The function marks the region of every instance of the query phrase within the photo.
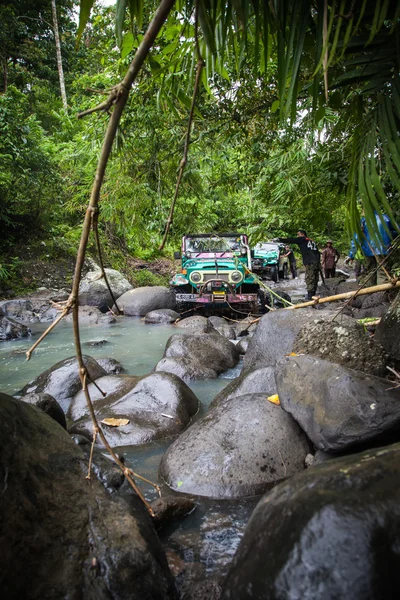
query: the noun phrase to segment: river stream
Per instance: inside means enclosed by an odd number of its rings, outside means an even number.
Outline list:
[[[250,498],[235,500],[214,500],[198,497],[196,509],[190,514],[161,531],[160,537],[165,548],[172,571],[179,578],[198,581],[210,576],[223,576],[236,550],[249,518],[259,498]],[[112,357],[122,364],[125,373],[132,375],[143,375],[151,372],[155,365],[162,357],[167,339],[178,330],[171,325],[145,325],[141,319],[133,317],[118,317],[116,324],[102,325],[81,325],[81,337],[83,352],[95,358]],[[30,361],[26,361],[25,352],[44,329],[45,325],[31,325],[32,337],[0,344],[0,390],[10,395],[16,395],[23,386],[59,361],[74,355],[72,323],[61,323],[36,349]],[[141,446],[126,446],[117,450],[125,456],[126,464],[141,475],[153,481],[159,481],[158,468],[162,456],[175,437]],[[188,383],[200,401],[200,409],[195,419],[204,414],[213,398],[234,378],[240,374],[241,366],[240,362],[237,367],[225,373],[218,379],[192,382]],[[303,292],[303,285],[298,281],[289,281],[278,286],[298,298]],[[145,484],[142,489],[147,500],[155,499],[155,490]],[[103,340],[104,344],[90,345]]]

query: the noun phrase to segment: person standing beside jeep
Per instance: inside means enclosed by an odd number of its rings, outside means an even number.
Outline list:
[[[321,261],[322,267],[324,271],[325,278],[331,278],[335,277],[335,273],[336,265],[340,257],[340,254],[337,249],[333,247],[333,241],[329,239],[326,243],[326,247],[323,251],[321,255]]]
[[[293,279],[297,279],[297,270],[296,259],[292,250],[289,245],[285,245],[285,252],[284,257],[287,257],[289,261],[290,268],[292,275]]]
[[[312,300],[312,297],[315,296],[318,284],[320,269],[320,253],[316,244],[312,239],[308,238],[305,230],[301,229],[297,232],[297,237],[283,238],[276,238],[274,242],[281,242],[287,244],[295,244],[299,247],[302,257],[303,263],[305,267],[305,279],[307,291],[307,296],[308,300]]]

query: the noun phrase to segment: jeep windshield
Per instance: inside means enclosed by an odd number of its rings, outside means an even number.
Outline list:
[[[240,236],[223,236],[225,237],[215,236],[206,237],[199,236],[185,238],[185,252],[186,256],[197,256],[214,254],[220,256],[228,256],[241,251],[243,247],[242,245]]]
[[[273,243],[265,243],[259,242],[255,247],[255,253],[260,253],[265,254],[269,253],[274,252],[279,254],[279,247],[277,244]]]

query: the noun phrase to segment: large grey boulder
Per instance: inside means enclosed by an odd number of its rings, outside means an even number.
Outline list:
[[[81,281],[79,287],[79,301],[80,305],[86,305],[96,307],[104,313],[112,307],[113,302],[105,281],[104,277],[101,277],[100,269],[88,273]],[[116,300],[126,292],[132,289],[132,286],[126,278],[117,270],[107,268],[104,269],[111,289]]]
[[[90,482],[85,478],[87,471],[87,459],[65,430],[39,409],[0,393],[0,479],[2,483],[0,509],[0,550],[1,554],[0,587],[3,597],[9,600],[19,600],[23,598],[40,598],[44,600],[59,598],[95,598],[99,600],[128,600],[133,597],[145,600],[159,600],[176,599],[175,587],[160,543],[155,533],[147,511],[137,498],[132,496],[136,508],[131,512],[123,500],[113,499],[93,473]]]
[[[262,493],[276,481],[292,475],[304,468],[304,460],[310,448],[306,437],[292,418],[278,406],[268,402],[264,394],[248,394],[230,399],[221,402],[185,431],[170,447],[164,455],[160,467],[161,475],[169,487],[177,491],[203,496],[219,498],[231,498],[248,496]]]
[[[215,331],[214,327],[208,318],[204,317],[200,315],[195,315],[193,316],[187,317],[176,322],[175,326],[180,329],[184,329],[191,333],[193,332],[202,333],[209,333]]]
[[[189,334],[176,334],[170,337],[166,346],[163,357],[155,367],[155,371],[165,371],[177,374],[184,379],[196,379],[215,378],[220,374],[233,367],[238,363],[240,355],[234,344],[224,337],[217,333],[211,333],[206,335],[197,332]]]
[[[79,316],[79,323],[84,324],[111,324],[116,322],[116,318],[111,314],[103,314],[98,307],[90,306],[79,306],[78,314]],[[73,314],[69,313],[65,318],[65,322],[73,322]]]
[[[267,599],[294,600],[346,600],[383,600],[397,598],[400,581],[399,567],[400,529],[400,444],[330,461],[300,473],[280,484],[262,498],[251,517],[224,584],[222,600],[262,600]]]
[[[167,324],[174,323],[178,319],[180,315],[176,311],[169,309],[159,309],[148,312],[145,316],[144,321],[147,324]]]
[[[250,341],[244,360],[243,373],[268,366],[274,366],[279,360],[292,351],[294,342],[297,335],[303,325],[316,318],[317,311],[311,309],[296,310],[280,310],[268,313],[262,317],[258,323],[256,331]]]
[[[81,388],[78,363],[76,357],[70,357],[59,362],[39,375],[38,377],[29,383],[20,391],[19,395],[21,396],[32,393],[45,393],[53,396],[60,405],[64,412],[67,412],[70,403],[72,399],[78,392]],[[90,377],[93,381],[100,377],[106,375],[106,371],[90,356],[83,356],[84,363],[88,371]]]
[[[19,321],[30,322],[35,322],[39,321],[39,317],[35,314],[33,310],[33,306],[31,301],[26,299],[14,299],[12,300],[6,300],[0,302],[0,316],[8,317]]]
[[[358,319],[369,318],[373,317],[378,318],[383,317],[387,312],[389,308],[389,303],[388,296],[386,292],[375,293],[362,297],[361,309],[354,311],[354,316]]]
[[[387,355],[382,346],[374,341],[366,332],[364,327],[349,317],[343,316],[336,320],[317,318],[303,326],[298,334],[293,347],[294,352],[313,355],[350,368],[378,376],[383,376],[387,374]]]
[[[243,395],[253,393],[263,394],[267,397],[276,394],[277,388],[275,378],[275,371],[274,367],[265,367],[242,375],[230,382],[214,399],[210,404],[210,408],[217,406],[220,402]]]
[[[166,287],[162,286],[148,286],[133,289],[126,292],[118,299],[118,307],[123,311],[126,316],[144,316],[151,311],[164,308],[176,310],[176,300],[174,292]]]
[[[12,340],[30,336],[32,330],[25,325],[16,321],[9,317],[0,317],[0,341]]]
[[[98,421],[111,418],[128,420],[128,423],[118,426],[102,425],[110,446],[136,445],[167,437],[179,433],[189,422],[198,409],[198,399],[186,384],[172,373],[154,373],[143,377],[134,377],[126,375],[109,375],[99,378],[96,383],[106,397],[92,384],[88,386]],[[76,396],[69,407],[68,416],[73,423],[69,431],[92,438],[93,427],[86,402],[85,394],[82,390]],[[99,437],[96,443],[101,444]]]
[[[390,381],[372,376],[320,359],[306,356],[284,358],[276,370],[276,377],[278,392],[282,408],[291,414],[313,442],[317,448],[326,452],[339,452],[354,448],[365,448],[400,440],[400,389],[394,389]]]

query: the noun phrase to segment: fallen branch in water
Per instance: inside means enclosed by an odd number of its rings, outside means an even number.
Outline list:
[[[290,310],[313,306],[320,304],[342,300],[347,299],[351,299],[357,296],[366,295],[370,294],[394,289],[398,289],[400,286],[400,281],[396,281],[395,283],[391,283],[374,286],[360,290],[352,291],[330,296],[322,298],[317,296],[313,297],[313,300],[298,304],[288,307],[286,307],[282,310]]]

